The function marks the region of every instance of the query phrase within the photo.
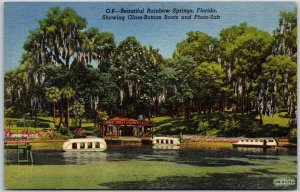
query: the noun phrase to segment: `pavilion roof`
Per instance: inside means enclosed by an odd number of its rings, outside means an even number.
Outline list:
[[[105,125],[143,125],[154,126],[154,123],[150,121],[142,121],[134,119],[122,117],[114,117],[114,118],[107,120],[102,123]]]

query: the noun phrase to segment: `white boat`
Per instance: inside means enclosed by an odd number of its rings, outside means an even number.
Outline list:
[[[176,150],[180,148],[180,146],[178,145],[153,145],[153,149],[167,149]]]
[[[243,138],[245,139],[241,139],[236,143],[232,143],[233,147],[254,147],[265,148],[276,147],[278,144],[276,140],[272,138]]]
[[[107,149],[107,146],[105,140],[102,138],[81,138],[79,139],[70,139],[65,142],[64,143],[62,147],[64,151],[103,151]]]
[[[168,149],[173,149],[178,148],[179,145],[180,147],[180,142],[178,138],[166,137],[154,137],[152,140],[152,142],[153,148]]]

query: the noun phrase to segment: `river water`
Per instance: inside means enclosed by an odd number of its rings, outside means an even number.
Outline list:
[[[295,189],[297,177],[297,150],[284,148],[268,149],[267,150],[250,148],[214,149],[193,148],[183,147],[179,149],[154,149],[149,146],[110,146],[105,152],[65,152],[46,150],[33,151],[34,164],[33,167],[43,167],[52,165],[72,167],[74,170],[80,167],[86,167],[88,169],[95,169],[95,177],[99,178],[98,184],[93,187],[92,181],[88,187],[94,188],[119,189]],[[104,173],[109,173],[110,176],[104,177]],[[59,188],[70,188],[64,185]],[[97,171],[101,166],[101,171]],[[10,165],[5,166],[10,168]]]

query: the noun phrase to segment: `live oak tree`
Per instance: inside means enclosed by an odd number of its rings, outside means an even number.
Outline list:
[[[273,31],[272,54],[279,57],[274,57],[269,59],[274,61],[274,63],[279,63],[278,59],[282,59],[280,64],[286,63],[285,67],[287,67],[287,70],[295,74],[296,70],[295,65],[297,61],[297,11],[295,8],[293,12],[286,12],[284,11],[280,12],[280,16],[279,23],[278,27]],[[284,93],[277,94],[277,97],[282,97],[279,101],[279,108],[288,108],[288,113],[291,118],[294,118],[296,111],[296,105],[297,101],[296,94],[296,88],[297,80],[296,76],[286,72],[284,76],[284,84],[285,86]],[[280,55],[285,56],[280,58]],[[293,61],[291,64],[291,60]],[[293,70],[290,69],[293,68]]]
[[[85,53],[81,46],[84,39],[83,35],[83,29],[86,27],[87,23],[85,19],[78,16],[76,12],[70,8],[66,8],[62,10],[58,7],[51,7],[48,12],[46,18],[39,20],[39,28],[31,32],[31,33],[24,45],[24,50],[34,54],[35,64],[41,65],[53,62],[61,66],[68,68],[73,64],[82,62],[85,58]]]
[[[297,84],[296,71],[297,45],[296,41],[297,33],[296,11],[292,12],[281,12],[278,26],[271,36],[267,33],[250,26],[244,23],[221,30],[219,37],[215,38],[198,31],[187,32],[187,38],[177,43],[172,59],[164,59],[158,50],[150,45],[142,45],[135,37],[131,36],[116,44],[113,33],[99,31],[98,27],[87,28],[87,21],[70,8],[61,9],[53,6],[40,21],[37,29],[31,31],[23,47],[25,51],[17,68],[5,74],[5,81],[4,94],[6,110],[21,115],[29,112],[33,115],[40,111],[49,111],[45,101],[49,101],[55,109],[50,109],[53,113],[55,123],[55,112],[57,106],[60,116],[60,125],[64,116],[66,126],[69,132],[69,116],[74,117],[74,111],[69,115],[72,101],[80,101],[75,104],[82,111],[86,111],[78,116],[93,119],[96,125],[99,112],[107,111],[110,116],[120,115],[134,117],[140,114],[150,117],[168,114],[174,117],[180,116],[183,111],[188,121],[191,120],[191,114],[198,111],[201,116],[202,111],[212,113],[218,108],[221,116],[225,116],[224,111],[225,106],[237,106],[230,109],[244,113],[254,112],[256,108],[262,119],[263,114],[271,115],[276,112],[276,108],[286,109],[290,117],[294,118],[296,110],[296,90]]]
[[[270,45],[272,40],[271,36],[267,33],[259,30],[253,27],[248,27],[244,30],[245,26],[241,25],[240,27],[243,32],[233,40],[233,44],[227,49],[229,58],[229,62],[231,67],[230,79],[233,84],[234,91],[237,98],[238,102],[237,106],[240,106],[240,110],[243,115],[245,111],[248,112],[251,108],[250,103],[256,99],[250,96],[252,96],[251,92],[254,90],[254,83],[257,77],[261,72],[262,64],[265,60],[267,56],[270,51]],[[236,34],[236,30],[234,27],[233,30]]]
[[[89,67],[96,63],[100,71],[107,73],[111,64],[110,62],[111,54],[115,47],[114,37],[111,33],[105,32],[99,32],[99,30],[95,28],[86,29],[87,23],[85,19],[77,15],[77,14],[72,8],[66,8],[62,10],[58,7],[52,7],[49,10],[45,18],[39,21],[39,27],[35,30],[30,32],[30,34],[24,44],[25,54],[22,63],[28,63],[30,69],[23,72],[30,78],[36,74],[38,79],[42,78],[45,82],[44,87],[50,87],[55,86],[62,89],[67,86],[71,86],[72,89],[76,90],[76,94],[80,95],[84,89],[78,90],[83,87],[93,89],[89,83],[84,80],[83,76],[78,78],[78,74],[75,73],[79,66],[84,66],[80,69],[91,68],[91,70],[84,70],[88,72],[89,76],[94,75],[91,79],[98,79],[102,74],[98,73],[96,69]],[[68,104],[62,104],[60,106],[60,113],[63,114],[63,107],[68,108]],[[68,109],[65,111],[66,115],[66,126],[69,127],[68,122]],[[34,89],[31,82],[29,89]],[[93,95],[102,98],[98,93]],[[97,87],[93,87],[97,89],[104,83],[102,83]]]
[[[168,68],[169,67],[170,67],[174,70],[173,74],[171,73],[173,76],[169,76],[169,82],[170,80],[169,89],[171,94],[171,96],[169,93],[169,98],[173,105],[172,107],[173,111],[173,117],[175,118],[179,115],[180,107],[183,103],[185,106],[185,112],[187,120],[188,120],[190,119],[190,115],[192,111],[192,104],[195,94],[196,90],[196,86],[192,72],[193,72],[197,65],[192,56],[182,56],[169,62]],[[171,87],[172,90],[170,90]]]
[[[225,83],[224,84],[224,79],[225,75],[224,70],[221,65],[221,64],[214,62],[203,62],[198,65],[193,72],[193,76],[197,83],[197,90],[196,94],[201,100],[205,101],[205,105],[208,109],[208,114],[211,114],[213,106],[219,101],[226,97],[229,91],[229,89]]]
[[[121,114],[127,116],[127,114],[132,112],[134,108],[138,111],[144,113],[145,109],[142,108],[148,108],[148,113],[147,115],[150,119],[152,109],[155,105],[156,101],[159,100],[160,92],[164,88],[160,87],[161,84],[157,80],[158,75],[161,70],[164,61],[162,57],[158,52],[158,50],[152,48],[151,46],[149,47],[142,46],[134,37],[128,37],[117,46],[113,56],[115,65],[114,66],[114,75],[115,81],[119,88],[119,105],[122,110]]]
[[[290,57],[280,55],[276,56],[271,55],[267,58],[266,62],[262,64],[262,72],[257,79],[260,86],[260,91],[258,100],[260,107],[260,116],[263,113],[270,115],[274,114],[276,111],[276,104],[280,107],[288,106],[288,113],[291,118],[293,114],[294,116],[294,112],[296,105],[296,89],[297,80],[296,82],[297,67],[296,63],[292,61]]]
[[[272,54],[277,55],[283,55],[289,57],[290,57],[295,61],[296,61],[297,47],[297,11],[296,9],[292,12],[286,12],[284,11],[280,12],[279,26],[275,29],[274,28],[273,34],[274,40],[272,43]]]
[[[173,54],[173,58],[178,58],[182,56],[192,56],[194,60],[198,63],[204,62],[207,61],[216,61],[218,56],[218,43],[217,39],[210,36],[202,32],[197,31],[187,32],[187,38],[176,45],[176,50]]]

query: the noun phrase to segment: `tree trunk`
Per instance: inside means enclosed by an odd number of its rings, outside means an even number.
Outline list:
[[[148,114],[148,121],[151,121],[151,109],[149,109]]]
[[[208,115],[210,116],[212,112],[212,105],[210,103],[209,106]]]
[[[222,114],[224,110],[224,102],[222,98],[219,100],[219,114]]]
[[[260,114],[260,124],[262,127],[263,124],[263,120],[261,112]]]
[[[62,128],[61,127],[61,126],[63,119],[62,107],[60,105],[60,109],[59,114],[60,118],[58,126],[58,129]]]
[[[56,120],[55,117],[56,119],[55,114],[55,102],[53,102],[53,119],[54,127],[55,127]]]
[[[201,115],[202,111],[202,105],[201,100],[198,104],[198,115]]]
[[[154,106],[155,110],[155,114],[153,115],[158,116],[159,116],[159,103],[157,98],[155,101],[155,106],[154,104],[155,108]]]
[[[244,114],[244,93],[242,93],[241,102],[241,106],[242,112],[241,110],[242,113],[242,117]]]
[[[192,99],[190,98],[189,97],[186,101],[186,118],[188,122],[190,119],[191,110],[192,106]]]
[[[242,89],[241,104],[242,112],[242,116],[244,116],[245,104],[245,82],[243,81],[245,81],[243,77],[242,80]]]
[[[69,99],[67,99],[67,116],[66,123],[68,134],[70,134],[69,120]]]

